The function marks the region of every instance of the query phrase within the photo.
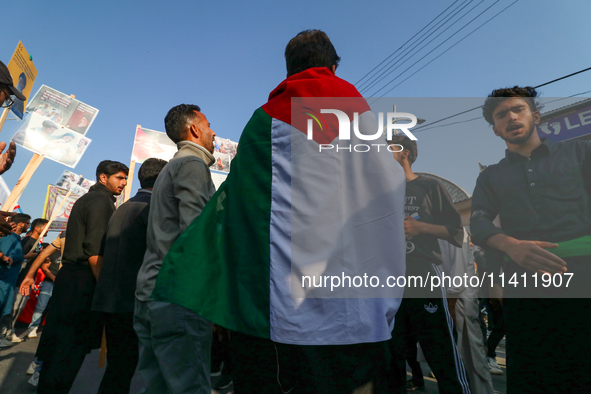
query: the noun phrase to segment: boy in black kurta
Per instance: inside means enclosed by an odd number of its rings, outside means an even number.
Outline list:
[[[68,393],[87,354],[94,348],[99,348],[102,328],[98,313],[90,311],[98,272],[98,255],[107,230],[108,221],[115,210],[115,195],[119,195],[126,184],[128,169],[122,162],[102,161],[97,168],[97,183],[91,187],[89,192],[76,201],[72,209],[66,232],[67,242],[64,249],[62,267],[56,278],[52,298],[52,304],[36,354],[37,358],[43,362],[39,380],[38,393]],[[28,276],[23,282],[25,286],[30,284]]]
[[[439,266],[442,262],[438,239],[443,239],[459,247],[463,234],[460,215],[454,208],[452,199],[441,183],[435,179],[414,174],[410,168],[418,153],[416,143],[405,136],[397,135],[387,142],[393,147],[395,158],[405,171],[406,179],[405,228],[407,255],[407,287],[399,310],[397,314],[391,342],[393,357],[391,378],[392,390],[406,392],[406,382],[405,354],[416,345],[414,338],[420,343],[426,358],[437,379],[440,393],[470,393],[464,366],[453,337],[453,323],[443,287],[436,287],[432,292],[430,277],[442,275]],[[413,373],[412,385],[419,386],[423,385],[422,374]]]

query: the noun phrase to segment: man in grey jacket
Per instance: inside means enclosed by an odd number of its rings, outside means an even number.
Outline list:
[[[147,389],[146,393],[211,393],[210,372],[210,352],[212,336],[211,323],[188,309],[174,304],[152,300],[151,295],[163,260],[174,242],[200,213],[215,191],[209,168],[215,161],[213,156],[215,132],[210,129],[210,125],[198,106],[182,104],[171,109],[164,120],[167,136],[178,145],[178,151],[161,172],[154,185],[149,214],[147,233],[147,248],[143,263],[138,273],[134,319],[134,327],[140,340],[140,351],[139,370]]]

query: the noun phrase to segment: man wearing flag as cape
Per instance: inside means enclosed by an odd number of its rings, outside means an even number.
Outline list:
[[[326,34],[318,30],[300,32],[286,47],[287,78],[271,94],[267,103],[255,111],[245,128],[229,176],[196,219],[178,239],[170,250],[160,270],[153,298],[178,304],[193,310],[218,325],[232,330],[232,353],[235,358],[233,375],[236,389],[245,392],[285,391],[334,393],[349,392],[360,387],[373,387],[374,392],[385,391],[388,361],[387,342],[391,335],[403,288],[386,286],[386,278],[405,275],[404,211],[405,175],[386,147],[362,153],[355,150],[355,143],[370,143],[361,134],[377,139],[381,132],[368,105],[354,86],[334,75],[340,59]],[[345,113],[349,120],[341,134]],[[341,149],[320,149],[328,144]],[[315,119],[310,130],[308,119]]]

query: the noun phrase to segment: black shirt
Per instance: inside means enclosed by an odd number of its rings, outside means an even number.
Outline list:
[[[111,313],[133,313],[134,309],[136,284],[138,272],[143,262],[144,255],[146,251],[146,237],[151,191],[141,189],[138,193],[124,204],[120,206],[110,219],[104,249],[100,253],[103,257],[103,262],[92,305],[92,310]]]
[[[546,140],[534,150],[529,158],[507,150],[506,155],[498,164],[487,167],[478,177],[472,200],[471,230],[474,244],[485,246],[487,239],[494,234],[503,233],[520,240],[538,240],[552,242],[559,242],[591,234],[591,142],[578,140],[555,143]],[[491,223],[499,214],[502,230]]]
[[[447,241],[453,245],[459,247],[463,234],[461,223],[461,218],[454,206],[450,195],[441,183],[435,179],[423,176],[419,177],[406,183],[406,192],[405,215],[413,217],[419,221],[431,224],[446,226],[449,234]],[[438,238],[429,234],[420,234],[416,237],[407,237],[407,274],[413,274],[426,273],[424,264],[442,264],[442,258]]]
[[[106,186],[100,183],[97,183],[90,188],[89,192],[76,201],[71,211],[67,226],[66,235],[67,241],[64,248],[63,259],[63,264],[80,264],[88,260],[89,257],[98,255],[107,230],[109,220],[115,209],[114,203],[116,199]]]

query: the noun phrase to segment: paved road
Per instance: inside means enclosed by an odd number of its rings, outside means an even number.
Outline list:
[[[26,374],[26,370],[32,361],[39,342],[40,336],[38,338],[28,339],[9,348],[0,349],[0,393],[5,394],[35,394],[37,389],[26,382],[31,376]],[[87,356],[83,365],[69,394],[96,394],[98,390],[105,368],[98,368],[99,352],[97,349]],[[143,382],[137,371],[132,381],[130,393],[138,393],[143,387]],[[212,394],[230,394],[234,391],[231,385],[228,389],[221,391],[212,390]],[[21,334],[26,328],[17,329],[17,333]],[[212,381],[214,384],[217,380]]]
[[[0,394],[32,394],[36,392],[35,388],[26,382],[31,377],[25,373],[33,358],[40,338],[28,339],[21,343],[6,349],[0,349]],[[86,359],[69,394],[96,394],[104,372],[104,368],[98,368],[99,353],[95,349]],[[434,394],[438,392],[436,380],[430,377],[430,369],[426,363],[422,363],[422,368],[425,375],[426,386],[414,392]],[[506,393],[506,375],[493,376],[493,384],[496,392],[502,394]],[[131,393],[137,393],[144,387],[140,376],[137,372],[132,380]],[[505,372],[505,349],[503,340],[497,350],[497,361]],[[223,391],[211,391],[216,394],[230,394],[234,391],[232,386]],[[16,332],[22,334],[24,327]]]

